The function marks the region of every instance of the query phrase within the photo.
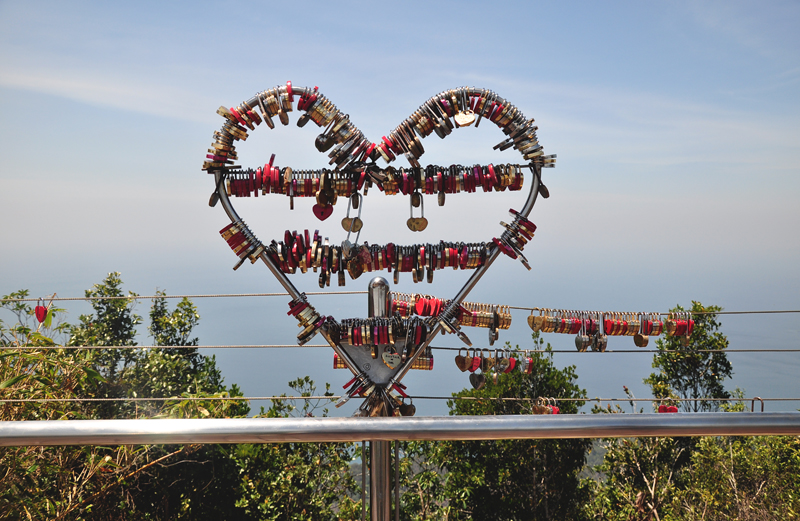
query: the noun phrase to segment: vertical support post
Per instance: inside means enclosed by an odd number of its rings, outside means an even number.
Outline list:
[[[391,521],[391,483],[390,478],[391,446],[389,441],[370,441],[370,495],[371,521]],[[390,315],[389,286],[388,281],[382,277],[375,277],[369,282],[368,291],[368,317],[386,317]]]
[[[394,460],[394,471],[395,475],[394,486],[394,495],[395,503],[394,507],[395,513],[395,521],[399,521],[400,511],[400,495],[399,472],[399,441],[395,439],[394,444],[395,457]]]
[[[391,442],[387,441],[370,441],[370,495],[371,521],[391,521],[390,466],[391,446]]]
[[[389,297],[390,289],[390,285],[386,279],[382,277],[375,277],[369,282],[368,289],[368,317],[388,317],[391,313],[391,306]]]
[[[366,443],[362,440],[361,447],[361,462],[362,484],[362,492],[361,496],[362,502],[362,521],[366,521],[366,497],[367,493],[366,486],[366,474],[367,470],[366,463]]]

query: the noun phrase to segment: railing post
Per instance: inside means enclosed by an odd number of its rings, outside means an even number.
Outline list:
[[[391,441],[370,441],[370,491],[371,521],[391,521],[391,500],[390,471]],[[382,277],[375,277],[369,282],[368,291],[368,317],[388,317],[390,308],[389,295],[390,286],[387,280]]]

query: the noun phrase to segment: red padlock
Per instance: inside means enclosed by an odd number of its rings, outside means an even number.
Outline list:
[[[39,323],[43,323],[45,321],[48,312],[47,307],[44,306],[40,304],[35,307],[35,315]]]

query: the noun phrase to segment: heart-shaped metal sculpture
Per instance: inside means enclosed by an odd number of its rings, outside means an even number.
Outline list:
[[[398,396],[406,396],[400,380],[413,367],[432,369],[433,358],[427,346],[440,331],[456,334],[468,345],[472,345],[461,330],[457,319],[462,301],[502,252],[530,267],[521,251],[537,227],[527,219],[539,193],[548,193],[541,182],[541,168],[554,166],[556,156],[545,156],[536,134],[537,127],[514,106],[491,90],[464,87],[436,94],[380,141],[371,142],[316,88],[295,87],[289,83],[260,93],[234,108],[217,110],[226,121],[215,135],[202,169],[214,176],[215,190],[209,205],[220,203],[233,223],[220,232],[240,259],[234,270],[246,260],[264,262],[292,298],[288,314],[296,317],[302,328],[297,341],[302,345],[319,332],[334,349],[337,361],[352,371],[354,378],[344,386],[346,394],[337,407],[352,396],[367,396],[359,415],[392,415],[402,405]],[[276,193],[288,196],[293,209],[293,197],[316,197],[315,216],[321,220],[328,219],[340,194],[357,206],[356,193],[375,185],[386,194],[411,194],[412,215],[407,224],[416,232],[428,227],[420,193],[437,194],[441,206],[447,193],[522,189],[523,169],[530,169],[532,176],[528,196],[520,211],[511,211],[513,218],[500,236],[479,245],[452,246],[429,245],[412,250],[399,245],[371,246],[343,241],[341,247],[318,234],[285,232],[283,241],[263,244],[234,210],[231,197],[248,197]],[[332,317],[320,315],[288,278],[286,274],[320,268],[320,287],[328,286],[334,273],[343,286],[346,272],[354,279],[366,271],[375,271],[387,265],[395,270],[411,272],[416,280],[432,278],[433,270],[448,267],[474,270],[466,284],[436,314],[425,319],[393,316],[388,308],[375,312],[371,303],[369,318],[338,321]],[[239,158],[234,147],[262,122],[274,129],[273,116],[286,126],[295,107],[302,114],[297,123],[301,128],[310,120],[325,130],[314,140],[317,150],[328,153],[333,170],[297,171],[274,166],[274,155],[263,168],[243,170],[233,164]],[[442,139],[459,126],[478,125],[484,118],[497,125],[507,137],[493,148],[518,150],[527,163],[520,165],[435,168],[421,166],[418,160],[424,152],[421,140],[434,132]],[[494,358],[479,355],[455,357],[459,369],[471,371],[470,381],[475,389],[485,385],[486,375],[473,373],[483,365],[486,372],[494,363]],[[379,167],[375,162],[381,158],[388,164],[403,154],[412,168]],[[348,217],[342,223],[352,233],[361,219]],[[379,293],[389,283],[376,278],[369,285]],[[494,323],[489,336],[498,334]],[[414,207],[419,207],[420,216],[414,217]]]

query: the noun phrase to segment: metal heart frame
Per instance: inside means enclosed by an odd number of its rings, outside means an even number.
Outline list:
[[[286,86],[280,86],[260,93],[229,111],[223,107],[217,112],[227,120],[219,132],[215,132],[214,155],[207,156],[203,169],[214,176],[216,189],[212,196],[213,206],[217,197],[228,217],[258,243],[251,231],[237,213],[225,189],[220,189],[232,168],[226,158],[236,158],[234,141],[247,138],[246,126],[252,129],[262,118],[274,129],[270,118],[278,115],[285,126],[289,123],[287,113],[295,95],[300,95],[298,109],[307,111],[297,123],[302,127],[310,118],[322,128],[338,117],[347,136],[340,145],[351,144],[343,154],[342,147],[330,154],[338,169],[362,160],[382,158],[389,163],[396,157],[392,154],[377,153],[379,148],[390,150],[393,145],[403,152],[412,165],[419,165],[416,160],[424,151],[413,130],[423,138],[435,131],[443,139],[453,127],[448,118],[453,117],[457,127],[477,114],[471,109],[478,108],[476,127],[483,117],[497,124],[506,135],[506,140],[494,148],[504,150],[513,146],[521,152],[533,175],[527,198],[517,217],[525,220],[530,213],[540,192],[547,198],[547,190],[541,182],[541,168],[554,166],[555,156],[544,156],[535,134],[533,119],[527,120],[518,109],[492,91],[466,87],[443,92],[432,97],[390,134],[395,140],[385,138],[377,145],[368,141],[358,129],[315,88],[295,87],[288,81]],[[354,376],[346,399],[356,395],[370,395],[359,410],[364,414],[374,415],[392,390],[407,397],[399,383],[417,359],[442,330],[458,334],[464,340],[455,319],[460,305],[497,258],[501,251],[515,257],[506,241],[508,229],[499,241],[489,242],[485,263],[474,271],[463,286],[438,315],[426,320],[428,335],[422,344],[398,366],[389,370],[378,360],[374,360],[374,368],[365,362],[361,346],[344,345],[339,336],[339,324],[331,317],[320,317],[318,326],[308,338],[318,333],[323,336]],[[306,301],[305,293],[300,292],[263,248],[252,250],[251,261],[262,260],[295,302]],[[411,131],[417,146],[410,146],[412,141],[406,132],[400,141],[397,133],[400,128]],[[262,116],[252,114],[257,107],[261,109]],[[318,107],[327,111],[322,118]],[[372,406],[364,408],[371,399]],[[244,261],[248,255],[240,255]],[[529,153],[535,147],[536,153]]]

